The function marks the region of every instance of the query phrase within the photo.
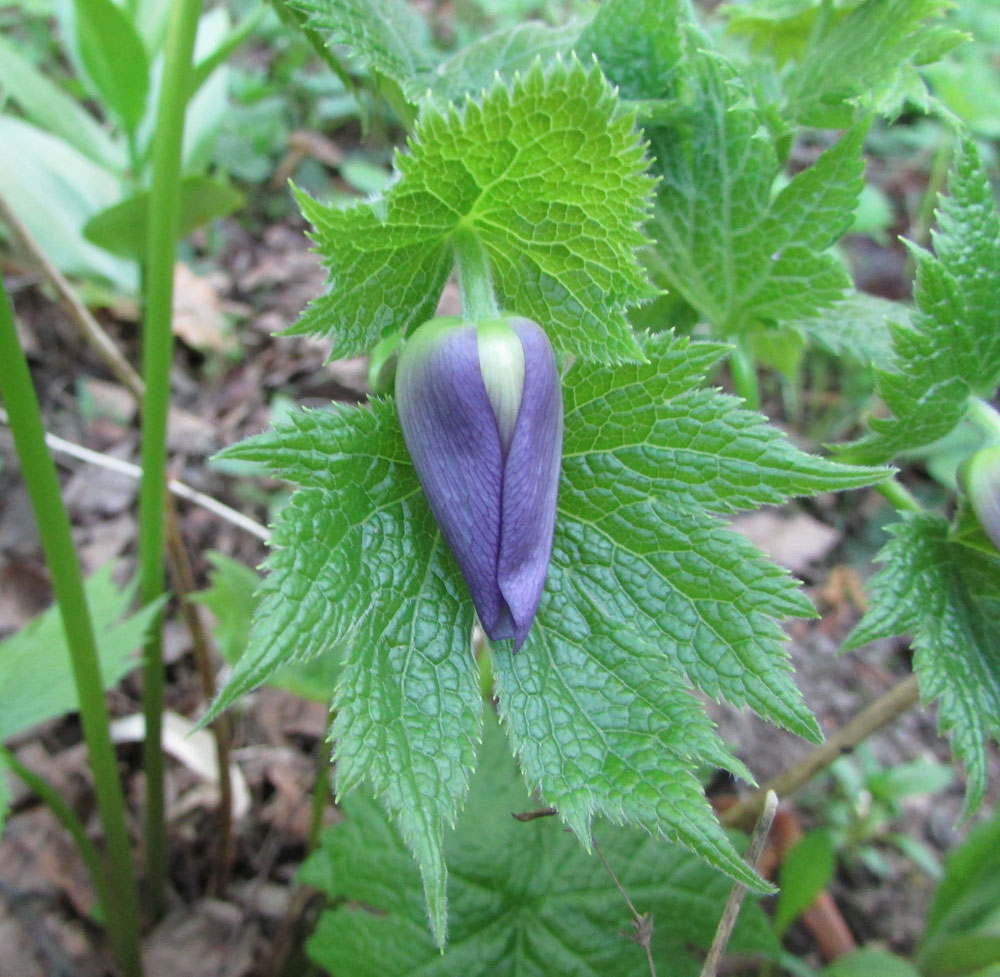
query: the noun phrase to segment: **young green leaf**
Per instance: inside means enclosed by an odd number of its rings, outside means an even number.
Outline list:
[[[878,392],[894,416],[870,420],[871,434],[844,449],[851,459],[869,463],[886,461],[900,452],[929,444],[949,433],[964,416],[971,394],[991,398],[1000,379],[1000,277],[991,271],[1000,268],[1000,222],[988,177],[973,143],[967,142],[958,150],[949,183],[950,196],[944,198],[937,213],[939,228],[933,236],[935,254],[913,247],[918,259],[915,295],[918,308],[910,327],[899,325],[893,331],[893,355],[889,364],[876,374]]]
[[[906,328],[910,323],[910,310],[903,304],[861,292],[852,292],[833,305],[821,310],[814,316],[791,323],[791,327],[803,334],[811,343],[835,355],[857,363],[879,367],[883,367],[890,361],[892,353],[892,329],[894,325]]]
[[[910,631],[915,652],[914,662],[923,701],[937,703],[940,729],[950,736],[953,750],[962,760],[967,771],[966,813],[972,812],[982,800],[987,782],[986,740],[1000,737],[1000,558],[951,541],[946,520],[938,516],[926,514],[907,517],[904,522],[889,527],[892,537],[877,558],[884,566],[872,580],[870,609],[844,645],[849,650],[871,641]]]
[[[40,722],[78,709],[78,700],[59,610],[55,605],[37,617],[21,630],[0,643],[0,743]],[[110,688],[141,663],[134,653],[141,647],[147,630],[162,601],[150,604],[130,616],[124,616],[134,596],[135,585],[119,588],[112,579],[112,566],[107,565],[86,580],[86,595],[93,619],[105,687]]]
[[[587,71],[575,61],[535,67],[509,87],[498,80],[479,102],[467,101],[461,110],[425,106],[407,154],[397,155],[398,178],[384,196],[346,208],[324,205],[299,193],[302,210],[315,227],[314,238],[330,274],[330,290],[313,302],[290,332],[330,335],[335,357],[365,351],[393,331],[408,330],[431,318],[453,264],[452,241],[457,232],[476,237],[488,256],[500,306],[544,324],[556,349],[605,362],[619,362],[641,356],[623,313],[651,293],[634,252],[645,240],[640,231],[652,185],[631,117],[620,112],[614,93],[596,67]]]
[[[338,797],[366,778],[394,816],[422,871],[434,938],[443,944],[446,930],[446,874],[442,850],[444,828],[451,823],[465,794],[480,729],[481,698],[477,668],[471,652],[472,608],[453,560],[441,538],[412,470],[391,402],[376,402],[370,411],[338,405],[335,409],[291,414],[280,427],[224,452],[226,457],[265,462],[300,487],[279,518],[249,646],[212,711],[212,715],[286,664],[324,655],[341,658],[334,706]]]
[[[675,125],[651,125],[645,130],[655,157],[654,172],[661,177],[650,231],[658,240],[646,259],[655,280],[682,295],[719,333],[734,334],[754,323],[806,318],[841,299],[850,283],[845,266],[828,249],[850,225],[862,184],[861,147],[865,128],[854,128],[809,168],[795,176],[775,197],[772,190],[779,168],[773,144],[756,109],[732,67],[719,54],[695,48],[700,36],[690,31],[685,109]]]
[[[794,920],[805,911],[832,878],[835,867],[833,843],[828,831],[814,830],[807,833],[788,850],[782,858],[779,883],[780,889],[774,923],[779,938]]]
[[[537,977],[567,974],[600,974],[604,977],[631,977],[646,970],[641,949],[622,935],[630,926],[629,910],[597,856],[588,857],[552,817],[521,823],[510,815],[534,808],[494,719],[488,715],[477,769],[466,806],[445,845],[451,870],[451,945],[442,956],[427,935],[418,876],[399,836],[377,803],[358,793],[344,803],[346,819],[323,836],[321,847],[303,867],[300,878],[342,905],[323,914],[307,948],[311,958],[341,977],[369,975],[374,958],[385,977],[418,973],[445,977]],[[598,827],[594,838],[640,912],[653,914],[652,950],[662,974],[693,977],[699,969],[690,948],[709,945],[730,885],[726,879],[680,849],[653,840],[643,833]],[[775,954],[778,946],[758,903],[751,901],[745,907],[729,948],[736,953]]]

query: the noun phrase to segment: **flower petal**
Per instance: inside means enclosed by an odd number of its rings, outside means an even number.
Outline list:
[[[548,571],[553,539],[563,435],[563,411],[561,385],[554,354],[547,336],[537,324],[526,319],[513,318],[508,321],[522,341],[525,365],[524,386],[519,414],[503,472],[500,545],[497,572],[498,586],[510,610],[516,652],[523,644],[538,608]]]
[[[435,518],[462,571],[484,629],[493,638],[512,637],[513,631],[506,605],[497,586],[496,571],[499,547],[502,464],[497,425],[481,374],[475,326],[441,318],[424,325],[405,343],[397,369],[396,386],[397,410],[407,448]]]

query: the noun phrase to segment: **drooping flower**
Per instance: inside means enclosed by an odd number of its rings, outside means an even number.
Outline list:
[[[1000,447],[994,446],[979,450],[964,462],[959,471],[959,479],[980,524],[999,551],[1000,549]]]
[[[441,317],[424,324],[409,337],[400,355],[396,376],[397,409],[404,439],[432,512],[464,575],[484,630],[494,640],[513,638],[516,651],[523,644],[538,608],[551,555],[562,447],[563,417],[561,389],[554,353],[544,330],[531,320],[513,317],[470,323],[456,317]]]

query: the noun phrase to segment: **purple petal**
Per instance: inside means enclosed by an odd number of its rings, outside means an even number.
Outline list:
[[[520,410],[503,473],[500,546],[496,577],[499,588],[510,610],[516,652],[523,644],[538,608],[551,556],[562,448],[563,418],[561,385],[553,350],[543,330],[531,320],[514,318],[508,321],[523,342],[525,367],[524,386]]]
[[[434,516],[463,573],[484,630],[494,639],[511,637],[514,633],[507,606],[497,586],[496,571],[499,547],[502,465],[497,423],[487,396],[480,368],[475,326],[458,325],[441,329],[425,340],[418,331],[407,345],[413,344],[409,357],[405,346],[396,376],[397,409],[406,445]]]

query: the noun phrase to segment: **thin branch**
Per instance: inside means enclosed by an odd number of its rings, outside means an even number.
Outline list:
[[[270,539],[270,529],[212,497],[177,480],[170,480],[167,487],[172,494],[196,504],[249,533],[266,542]],[[141,475],[141,467],[133,463],[106,455],[46,432],[45,442],[52,450],[138,480]],[[0,423],[8,424],[7,413],[0,408]]]
[[[772,791],[782,798],[790,795],[830,765],[839,757],[851,751],[876,731],[891,722],[919,701],[919,691],[916,675],[911,675],[864,709],[836,733],[788,770],[767,781],[757,790],[723,813],[720,819],[725,826],[748,829],[758,816],[763,806],[766,795]]]
[[[591,841],[593,849],[625,901],[632,915],[632,924],[635,931],[631,938],[645,951],[650,977],[657,977],[656,967],[651,950],[651,941],[654,927],[652,913],[639,913],[622,884],[606,859],[596,840],[592,836]]]
[[[144,394],[143,382],[137,372],[127,360],[78,296],[63,274],[53,264],[2,194],[0,192],[0,218],[8,227],[15,241],[35,263],[42,274],[54,287],[65,310],[74,322],[84,338],[114,376],[130,391],[141,406]]]
[[[718,967],[727,946],[740,911],[747,889],[742,883],[736,882],[732,887],[714,938],[701,972],[701,977],[716,977]],[[761,811],[752,835],[746,859],[747,863],[752,869],[756,870],[777,810],[778,798],[773,790],[767,790]]]

